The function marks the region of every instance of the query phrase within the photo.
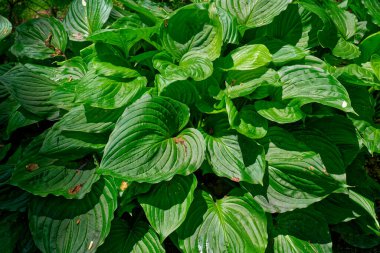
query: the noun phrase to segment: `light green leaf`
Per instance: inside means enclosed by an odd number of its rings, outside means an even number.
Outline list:
[[[154,41],[149,38],[159,32],[159,27],[146,27],[136,28],[132,27],[130,28],[114,28],[116,29],[109,28],[100,30],[92,34],[87,39],[96,42],[102,42],[117,46],[121,48],[128,56],[131,49],[135,44],[141,40],[144,40],[155,46],[157,48],[161,48]]]
[[[231,128],[248,137],[254,139],[258,139],[262,138],[266,135],[268,127],[268,121],[257,113],[253,105],[248,105],[244,106],[238,111],[232,100],[228,98],[225,98],[226,102],[226,109],[229,121]]]
[[[112,0],[74,0],[71,4],[68,12],[63,22],[66,29],[69,35],[70,40],[77,41],[85,41],[88,36],[101,29],[107,20],[112,9]]]
[[[39,249],[43,252],[95,252],[98,247],[103,243],[110,230],[113,213],[117,206],[117,191],[113,179],[105,178],[101,178],[98,182],[93,185],[91,192],[86,195],[83,199],[77,200],[68,200],[61,197],[56,197],[34,198],[30,205],[29,214],[29,226],[32,233],[33,239]]]
[[[276,122],[280,124],[293,123],[299,121],[305,117],[305,113],[301,109],[299,105],[291,105],[280,102],[274,101],[269,101],[261,100],[255,102],[254,106],[258,114],[267,119],[271,121]]]
[[[10,34],[12,30],[12,25],[9,21],[9,20],[4,17],[0,15],[0,41],[7,37]]]
[[[232,15],[228,12],[222,8],[218,7],[217,8],[217,12],[218,12],[222,28],[223,34],[223,42],[225,43],[238,44],[238,39],[239,41],[240,35],[238,29],[238,25],[236,17]]]
[[[74,102],[80,104],[84,103],[94,107],[105,109],[117,109],[128,105],[137,99],[146,91],[145,87],[147,83],[146,77],[140,76],[134,78],[130,78],[135,75],[139,75],[135,71],[124,68],[122,72],[115,73],[119,67],[111,65],[106,66],[101,65],[99,66],[93,66],[99,68],[91,70],[73,87],[75,94]],[[126,71],[130,77],[126,78],[119,76],[126,75]],[[105,76],[105,74],[113,76]],[[109,67],[108,71],[106,67]]]
[[[194,197],[194,191],[197,185],[197,181],[195,176],[191,175],[187,177],[177,175],[170,181],[162,182],[153,186],[149,194],[142,195],[137,198],[144,211],[149,222],[155,230],[159,234],[162,241],[180,226],[184,221]]]
[[[189,120],[189,110],[187,106],[181,103],[171,99],[163,97],[152,97],[146,96],[136,102],[127,108],[116,124],[115,128],[110,137],[105,149],[103,158],[98,172],[102,174],[108,174],[130,181],[156,183],[165,180],[169,180],[176,174],[182,174],[186,175],[191,173],[200,167],[204,159],[205,145],[204,140],[199,131],[193,128],[184,128],[187,124]]]
[[[309,103],[316,102],[342,110],[346,112],[354,112],[351,106],[351,102],[347,92],[343,85],[339,82],[325,70],[315,67],[304,65],[295,65],[291,66],[287,66],[280,69],[279,74],[283,83],[283,90],[282,99],[293,99],[302,105]]]
[[[367,9],[369,14],[372,16],[372,21],[379,26],[380,26],[380,3],[376,0],[363,0],[361,1]]]
[[[24,109],[28,111],[41,117],[55,117],[57,113],[57,108],[49,101],[51,94],[53,90],[57,85],[56,83],[40,75],[34,73],[23,65],[19,64],[9,71],[0,77],[0,81],[4,84],[9,92],[21,105]]]
[[[357,23],[358,21],[355,15],[339,7],[337,3],[336,2],[331,0],[328,0],[323,2],[326,11],[329,15],[332,21],[333,21],[339,32],[345,40],[349,40],[351,37],[355,35],[357,28]]]
[[[250,28],[263,26],[271,23],[274,18],[287,8],[288,4],[292,2],[291,0],[275,0],[271,1],[261,0],[250,1],[242,0],[217,0],[216,4],[222,8],[228,11],[232,16],[236,16],[239,24]]]
[[[227,118],[219,115],[212,115],[207,119],[204,132],[202,132],[205,138],[207,147],[207,157],[213,170],[216,175],[229,178],[231,180],[236,182],[243,181],[255,184],[262,184],[265,168],[264,150],[260,145],[253,140],[239,134],[232,130],[229,130],[229,124]]]
[[[251,192],[255,195],[255,200],[259,202],[268,212],[285,212],[299,208],[304,208],[323,199],[336,190],[340,189],[344,185],[334,179],[326,168],[320,155],[313,151],[302,142],[294,138],[289,132],[277,127],[270,128],[266,137],[260,142],[267,151],[266,158],[268,162],[269,182],[264,184],[266,190],[261,193],[255,191]],[[245,185],[248,189],[253,187]]]
[[[371,66],[374,73],[378,80],[380,80],[380,56],[377,54],[373,54],[375,55],[372,55],[371,59],[370,63],[371,61]]]
[[[267,65],[272,61],[272,57],[268,49],[264,45],[259,44],[255,45],[246,45],[238,48],[234,50],[227,56],[221,59],[220,63],[220,67],[225,71],[236,70],[253,70]]]
[[[343,59],[349,59],[349,60],[357,58],[360,56],[361,52],[358,46],[357,46],[351,42],[344,40],[346,39],[340,38],[339,39],[336,44],[332,49],[332,54]]]
[[[274,253],[281,253],[286,252],[293,253],[301,253],[332,252],[332,243],[327,222],[321,214],[311,209],[303,209],[281,214],[276,218],[276,224],[274,230]]]
[[[250,94],[260,87],[267,86],[280,86],[279,80],[279,76],[276,71],[272,69],[268,69],[264,67],[253,70],[245,71],[229,71],[226,78],[226,87],[225,91],[228,97],[233,98],[241,97],[246,96]]]
[[[179,246],[183,252],[229,252],[233,253],[244,252],[265,252],[267,245],[267,223],[265,214],[261,207],[257,204],[249,194],[233,195],[214,201],[208,193],[203,192],[196,192],[194,200],[191,206],[185,221],[177,231],[177,235]]]
[[[165,251],[163,247],[160,243],[159,239],[157,235],[154,231],[146,222],[139,220],[132,224],[120,219],[116,219],[112,222],[110,234],[105,241],[105,243],[96,251],[100,253],[120,252],[143,253],[149,252],[150,253],[164,253]]]
[[[160,71],[161,75],[165,78],[173,80],[185,80],[191,78],[196,81],[201,81],[206,79],[212,75],[213,71],[213,63],[209,59],[205,58],[202,54],[194,53],[195,52],[186,53],[181,59],[178,65],[174,64],[172,58],[167,52],[163,52],[158,54],[153,57],[153,64],[154,68]]]
[[[380,86],[380,83],[376,82],[374,74],[369,70],[356,64],[350,64],[348,65],[337,69],[334,75],[338,80],[342,82],[356,85],[367,86]]]
[[[15,42],[10,50],[16,57],[26,57],[40,60],[52,58],[56,56],[63,56],[66,49],[67,41],[67,34],[61,22],[54,18],[40,18],[38,19],[32,19],[16,28],[16,33]]]
[[[179,60],[188,52],[195,52],[202,55],[212,61],[219,57],[223,40],[223,33],[219,18],[217,17],[216,9],[211,6],[209,10],[209,4],[191,4],[179,9],[171,14],[169,19],[165,19],[161,27],[160,36],[164,49],[172,55],[174,59]]]

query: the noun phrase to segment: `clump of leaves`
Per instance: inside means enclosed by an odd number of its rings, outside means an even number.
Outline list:
[[[370,248],[380,244],[380,230],[374,204],[380,193],[380,185],[366,175],[366,157],[380,152],[379,104],[380,62],[379,2],[370,0],[354,1],[228,0],[198,1],[175,10],[161,2],[121,0],[114,6],[111,0],[74,0],[63,22],[53,18],[32,19],[14,29],[5,18],[0,17],[1,52],[8,59],[0,68],[0,116],[1,120],[0,173],[1,244],[4,251],[45,252],[160,252],[176,247],[183,252],[332,252],[331,230],[339,235],[354,247]]]

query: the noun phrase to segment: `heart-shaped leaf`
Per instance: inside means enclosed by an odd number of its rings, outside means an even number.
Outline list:
[[[185,221],[177,231],[176,237],[178,238],[179,246],[183,252],[208,252],[212,251],[219,252],[229,252],[233,253],[250,251],[259,253],[265,251],[267,245],[266,218],[265,214],[261,207],[257,204],[249,194],[243,194],[236,196],[233,195],[214,201],[208,193],[203,192],[196,192],[195,197]]]
[[[111,178],[101,178],[98,182],[93,185],[91,192],[86,195],[83,199],[77,200],[68,200],[61,197],[56,197],[34,198],[30,205],[29,214],[29,226],[32,233],[33,239],[39,249],[43,252],[95,252],[98,247],[103,243],[110,230],[114,212],[117,205],[117,192],[115,184]]]
[[[204,159],[205,145],[203,137],[198,130],[191,128],[183,129],[189,121],[189,110],[187,106],[181,103],[171,99],[163,97],[152,97],[146,96],[127,107],[123,114],[118,121],[114,129],[105,148],[103,159],[98,172],[103,174],[107,174],[122,178],[127,181],[131,181],[155,183],[172,178],[176,174],[189,174],[199,168]]]

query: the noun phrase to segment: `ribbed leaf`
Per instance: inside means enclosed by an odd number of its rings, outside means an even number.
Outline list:
[[[102,75],[101,74],[106,71],[108,67],[110,68],[109,72],[116,68],[116,66],[99,66],[100,71],[90,70],[75,86],[75,103],[84,103],[96,107],[104,109],[114,109],[122,107],[132,103],[134,101],[141,96],[145,89],[147,82],[146,78],[139,76],[135,78],[129,77],[119,77],[114,74],[116,73],[108,73],[110,77]],[[125,68],[123,69],[127,70],[129,69]],[[121,75],[120,71],[118,75]],[[130,71],[137,72],[132,70]]]
[[[206,123],[205,131],[202,132],[205,137],[207,148],[207,156],[210,163],[215,174],[219,176],[226,177],[236,182],[243,181],[258,184],[262,184],[265,168],[264,150],[260,145],[253,140],[239,134],[232,130],[229,130],[229,124],[227,118],[219,116],[210,116]]]
[[[240,47],[234,50],[227,56],[221,60],[220,65],[221,68],[226,71],[233,70],[253,70],[267,65],[272,61],[272,57],[268,49],[263,45],[258,44],[256,45],[248,45]]]
[[[29,225],[34,241],[39,249],[43,252],[95,252],[98,247],[103,243],[110,230],[113,214],[117,205],[117,191],[113,179],[101,178],[97,183],[93,185],[91,192],[86,195],[83,199],[77,200],[68,200],[61,197],[55,197],[35,198],[31,203],[29,211]]]
[[[250,1],[242,0],[216,0],[217,5],[228,11],[232,16],[236,16],[239,24],[250,28],[263,26],[268,24],[278,15],[287,8],[288,4],[291,3],[291,0],[275,0],[271,1],[261,0]]]
[[[11,52],[18,57],[26,57],[41,60],[64,55],[67,43],[67,34],[61,22],[53,18],[40,18],[38,19],[32,19],[16,28],[16,33],[15,42],[11,48]]]
[[[264,67],[253,70],[245,71],[229,71],[226,78],[226,89],[225,91],[228,97],[233,98],[246,96],[250,94],[258,88],[262,86],[270,85],[273,86],[280,86],[279,82],[279,77],[276,71],[272,69],[268,69]]]
[[[272,127],[265,138],[261,142],[267,151],[266,158],[269,165],[269,180],[266,191],[261,195],[254,197],[267,211],[274,212],[286,212],[298,208],[303,208],[324,198],[334,191],[342,187],[344,185],[337,181],[331,176],[320,155],[313,151],[303,143],[293,137],[289,132],[277,127]],[[253,194],[259,194],[254,191]]]
[[[95,174],[95,166],[93,160],[89,159],[77,162],[66,162],[48,158],[39,154],[38,154],[45,136],[44,134],[37,137],[27,146],[23,152],[22,157],[17,164],[10,181],[11,184],[19,187],[35,195],[43,196],[44,197],[50,194],[57,196],[63,196],[68,199],[75,198],[80,199],[84,197],[91,189],[92,184],[98,180],[99,176]]]
[[[229,122],[231,127],[240,133],[250,138],[254,139],[258,139],[262,138],[266,135],[268,127],[268,121],[263,117],[258,114],[253,106],[254,105],[248,105],[244,106],[238,111],[232,100],[228,98],[225,98],[226,102],[226,109],[228,116]]]
[[[101,29],[107,20],[112,9],[112,0],[74,0],[71,4],[68,12],[64,20],[64,24],[67,31],[69,35],[70,40],[77,41],[84,41],[88,36]]]
[[[99,173],[112,175],[130,181],[155,183],[172,178],[176,174],[188,174],[199,168],[204,159],[205,144],[202,136],[197,129],[189,128],[183,129],[186,125],[189,119],[189,111],[188,107],[181,103],[171,99],[163,97],[152,97],[146,96],[128,107],[116,124],[115,128],[110,137],[104,152],[104,155],[100,166]]]
[[[290,4],[284,12],[274,18],[273,22],[265,26],[261,27],[257,30],[256,38],[260,38],[266,36],[274,38],[279,39],[289,44],[305,49],[311,48],[319,44],[317,34],[318,30],[321,29],[322,25],[319,21],[319,17],[311,12],[307,10],[300,5]]]
[[[222,43],[222,28],[215,8],[210,8],[210,11],[208,10],[209,4],[192,4],[179,9],[176,12],[172,13],[169,19],[165,20],[161,27],[160,35],[164,49],[166,49],[174,58],[178,60],[182,58],[182,56],[188,52],[197,52],[210,60],[214,60],[220,55]]]
[[[173,80],[185,80],[191,78],[197,81],[201,81],[206,79],[212,75],[213,71],[213,65],[211,61],[203,56],[202,54],[198,54],[194,52],[187,53],[180,59],[179,65],[173,64],[173,60],[169,54],[165,52],[155,55],[153,61],[153,65],[161,74],[165,78]]]
[[[83,106],[79,106],[74,108],[68,113],[61,118],[61,120],[54,124],[52,128],[48,132],[40,151],[41,153],[49,156],[73,160],[80,158],[92,152],[102,150],[107,142],[108,137],[114,126],[114,123],[121,114],[121,110],[105,110]]]
[[[196,192],[195,197],[185,221],[177,231],[179,246],[183,252],[229,252],[233,253],[242,252],[265,252],[267,244],[266,219],[265,213],[249,194],[242,194],[238,196],[230,196],[214,201],[208,193],[203,192]]]
[[[189,80],[175,81],[169,84],[166,83],[167,80],[163,78],[158,78],[158,75],[156,75],[156,84],[158,87],[160,96],[166,96],[183,103],[189,106],[193,104],[198,100],[199,96],[198,92],[193,82]],[[171,80],[168,81],[171,82]]]
[[[182,224],[186,217],[189,209],[194,197],[194,191],[197,185],[197,181],[195,175],[191,175],[187,177],[181,176],[176,176],[170,181],[162,182],[156,185],[154,185],[149,193],[138,197],[139,202],[144,211],[149,222],[159,235],[162,241]]]
[[[161,244],[157,235],[151,227],[146,223],[140,220],[134,223],[135,224],[130,224],[123,220],[119,219],[115,219],[112,223],[110,233],[105,242],[98,250],[97,252],[104,253],[117,252],[146,253],[146,252],[153,253],[161,253],[165,252],[165,251]]]
[[[372,21],[379,26],[380,26],[380,2],[379,2],[376,0],[362,0],[362,2],[367,9],[369,14],[372,16]]]
[[[354,112],[347,92],[343,85],[327,72],[319,68],[306,65],[294,65],[283,67],[279,72],[279,74],[283,83],[283,90],[282,99],[293,99],[302,104],[316,102],[342,110],[346,112]]]
[[[255,102],[254,106],[258,113],[263,117],[271,121],[281,124],[291,123],[296,122],[304,118],[305,116],[304,112],[300,108],[298,104],[293,106],[285,104],[281,102],[271,101],[260,100],[260,101]]]
[[[12,30],[12,25],[9,21],[9,20],[4,17],[0,15],[0,41],[7,37],[10,34]]]
[[[57,108],[49,101],[52,91],[56,87],[56,83],[40,75],[35,74],[30,70],[22,65],[18,65],[0,77],[0,81],[4,84],[9,92],[19,103],[26,110],[32,113],[42,117],[51,117],[55,116],[57,112]]]
[[[311,209],[303,209],[279,215],[276,219],[276,225],[274,229],[274,252],[277,253],[289,252],[294,253],[299,253],[332,252],[332,244],[328,226],[325,220],[321,214]]]
[[[348,60],[354,59],[359,57],[361,53],[359,47],[354,44],[351,42],[347,41],[340,37],[333,49],[332,47],[332,52],[334,55],[343,59],[350,59]]]

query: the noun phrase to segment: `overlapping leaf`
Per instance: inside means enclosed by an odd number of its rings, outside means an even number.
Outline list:
[[[40,60],[51,58],[57,56],[63,56],[67,45],[67,34],[61,22],[53,18],[41,18],[37,19],[31,20],[17,27],[16,32],[15,42],[12,47],[11,52],[18,57],[27,57]]]
[[[113,179],[102,177],[92,188],[91,192],[86,195],[83,199],[77,200],[68,200],[61,197],[34,198],[31,204],[29,211],[29,226],[33,236],[34,241],[39,249],[44,252],[95,252],[98,247],[103,243],[110,230],[114,212],[117,205],[117,191]]]
[[[189,174],[199,168],[204,158],[205,147],[204,140],[199,131],[193,128],[184,128],[188,122],[189,118],[189,110],[187,106],[181,103],[165,97],[144,97],[127,108],[116,124],[115,128],[111,135],[104,152],[104,156],[100,167],[99,172],[103,174],[107,174],[122,178],[128,181],[147,182],[154,183],[170,179],[176,174]]]

